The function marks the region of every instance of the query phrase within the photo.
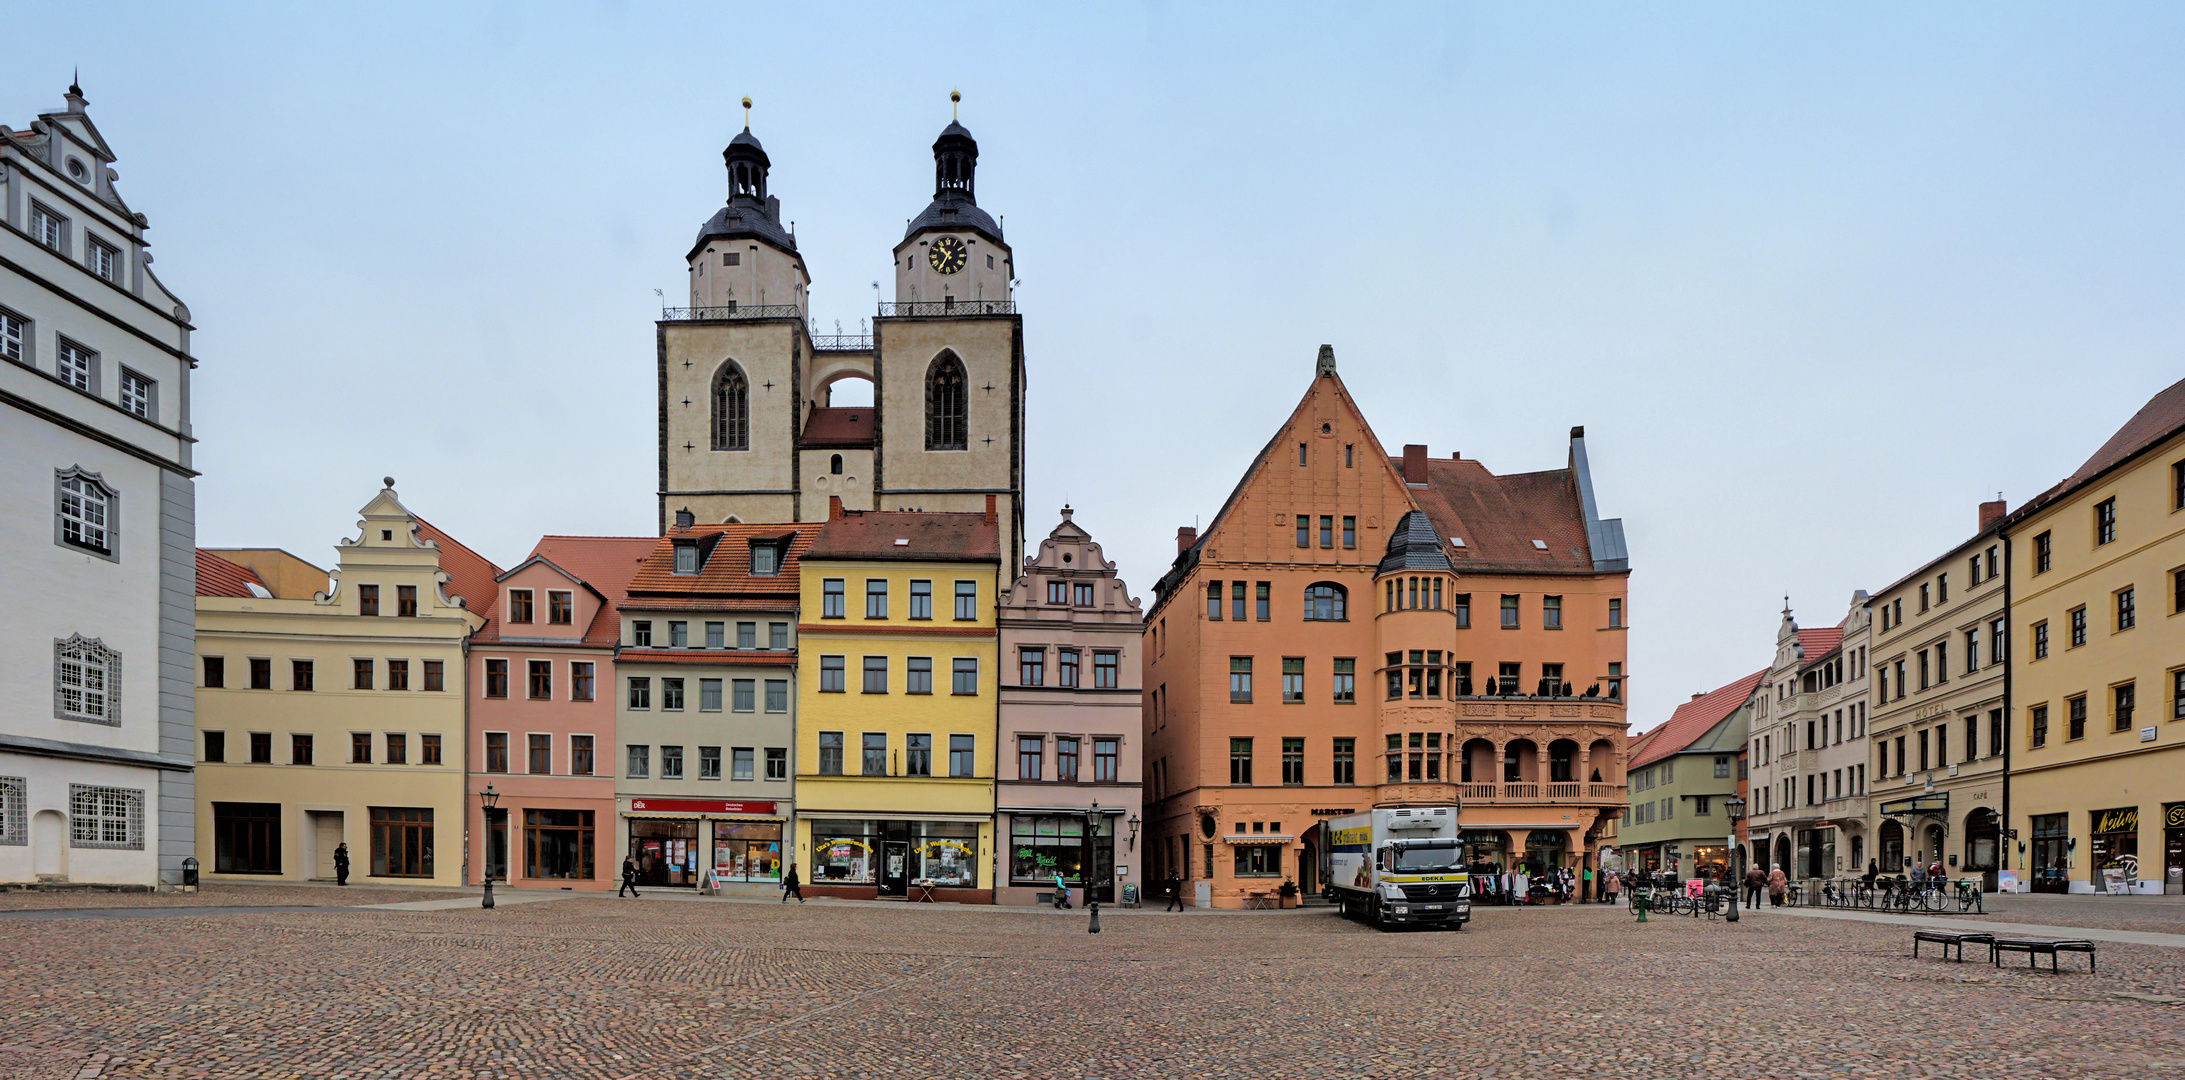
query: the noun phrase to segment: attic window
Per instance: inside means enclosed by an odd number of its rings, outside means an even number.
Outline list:
[[[676,543],[674,549],[673,573],[680,575],[696,575],[699,571],[699,552],[696,543]]]
[[[392,529],[382,529],[382,542],[388,542],[392,540]]]
[[[910,543],[909,539],[905,538],[899,538],[893,541],[893,546],[898,547],[907,547]]]
[[[1452,536],[1447,539],[1451,546],[1461,549],[1466,547],[1466,543],[1462,537]]]
[[[1548,551],[1548,544],[1543,540],[1535,539],[1531,541],[1534,548],[1540,551]]]
[[[779,548],[769,543],[754,543],[751,548],[751,573],[755,576],[773,576],[779,573]]]

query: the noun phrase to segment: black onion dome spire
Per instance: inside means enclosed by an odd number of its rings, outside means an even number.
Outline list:
[[[1377,564],[1376,575],[1402,570],[1423,570],[1453,572],[1453,567],[1425,512],[1414,510],[1406,512],[1393,529],[1383,559]]]
[[[906,239],[928,229],[968,228],[981,233],[997,242],[1003,242],[1001,228],[994,218],[978,207],[975,200],[975,172],[978,153],[977,143],[969,131],[953,119],[933,144],[936,180],[933,201],[906,229]]]
[[[768,178],[771,163],[760,142],[747,126],[731,139],[723,153],[729,184],[728,203],[703,225],[692,249],[692,256],[711,239],[757,238],[790,252],[796,252],[795,237],[780,224],[780,201],[768,193]]]

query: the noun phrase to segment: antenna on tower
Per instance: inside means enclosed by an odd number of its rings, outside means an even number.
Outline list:
[[[753,103],[751,98],[747,95],[741,99],[741,104],[745,112],[745,122],[744,127],[748,132],[750,125],[750,113]]]
[[[961,100],[961,92],[953,88],[950,94],[950,99],[952,106],[952,123],[958,119],[957,111],[957,107]]]

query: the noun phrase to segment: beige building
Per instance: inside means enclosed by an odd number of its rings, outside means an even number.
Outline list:
[[[1861,873],[1869,856],[1867,745],[1864,659],[1870,646],[1866,592],[1853,593],[1846,616],[1835,626],[1801,629],[1786,606],[1773,662],[1754,698],[1748,750],[1750,790],[1748,832],[1753,865],[1766,869],[1779,864],[1793,881]]]
[[[1976,877],[1986,890],[1996,888],[2002,844],[2002,810],[2005,800],[2008,594],[2004,586],[2003,502],[1980,504],[1977,534],[1878,594],[1868,603],[1874,617],[1871,661],[1874,846],[1882,873],[1894,875],[1939,862],[1949,877]]]
[[[1023,545],[1024,362],[1022,326],[1011,297],[1014,258],[997,221],[975,203],[973,180],[978,148],[967,130],[952,122],[934,145],[936,182],[933,200],[910,224],[894,251],[896,298],[880,304],[869,335],[814,335],[810,332],[809,275],[768,183],[770,160],[747,128],[723,152],[730,180],[728,203],[704,224],[687,256],[690,306],[666,309],[657,327],[660,527],[664,533],[672,512],[689,508],[697,522],[825,522],[833,498],[850,510],[983,512],[989,496],[997,500],[1003,525],[1002,547],[1012,562]],[[834,406],[831,388],[846,379],[871,383],[872,405]]]
[[[2020,875],[2037,891],[2087,892],[2130,881],[2147,882],[2140,890],[2185,891],[2185,722],[2185,610],[2185,380],[2156,395],[2071,476],[2019,509],[2005,525],[2015,638],[2011,706],[2019,726],[2013,746],[2009,811]]]
[[[282,550],[199,550],[197,598],[197,845],[204,879],[334,879],[336,846],[349,845],[351,880],[458,885],[465,879],[465,640],[484,620],[469,609],[466,596],[491,597],[495,572],[488,562],[432,529],[401,506],[391,482],[362,510],[359,535],[338,545],[338,567],[330,574]]]

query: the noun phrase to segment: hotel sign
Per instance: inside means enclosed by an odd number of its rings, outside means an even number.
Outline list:
[[[1893,816],[1932,813],[1947,813],[1949,809],[1949,792],[1920,795],[1907,799],[1881,803],[1880,813],[1886,816]]]

